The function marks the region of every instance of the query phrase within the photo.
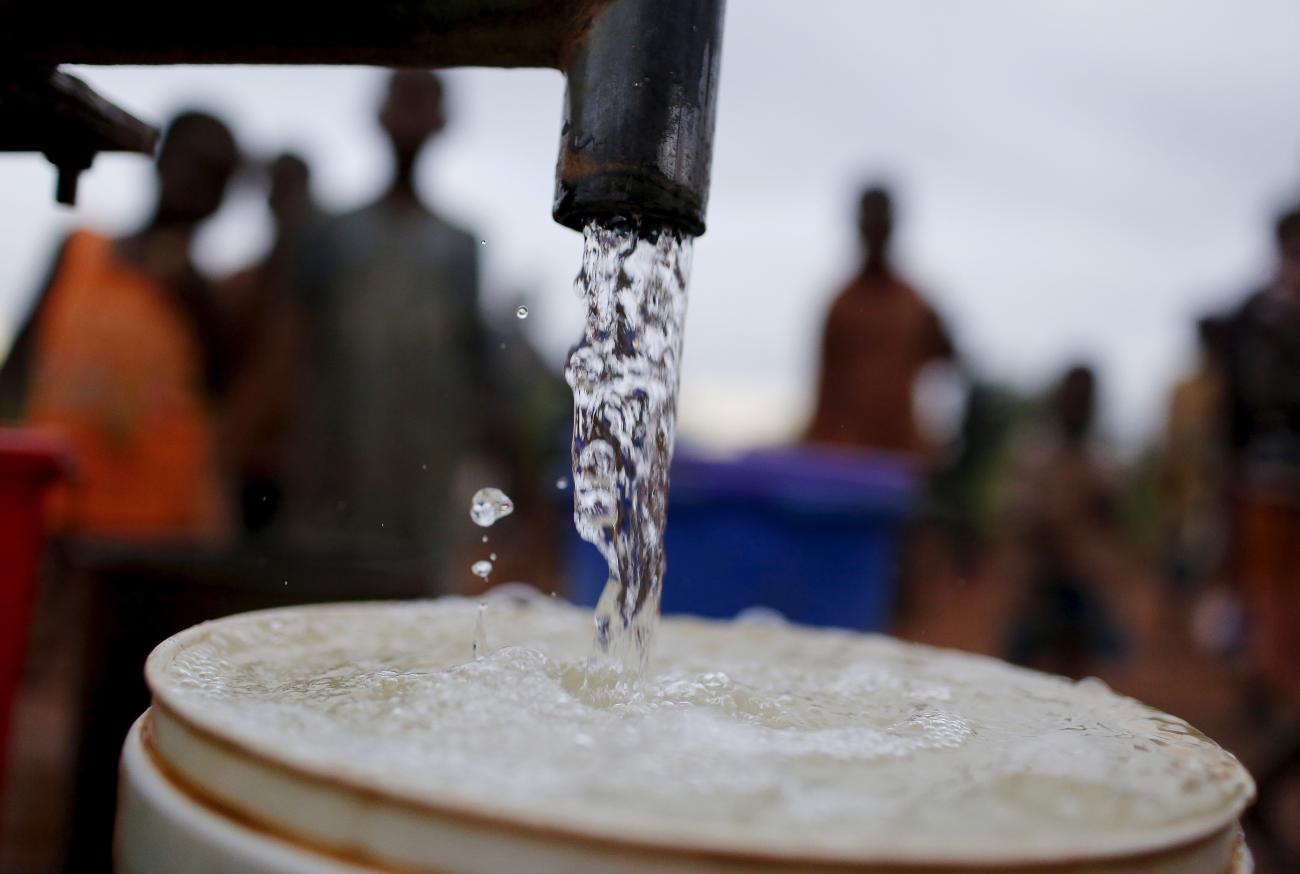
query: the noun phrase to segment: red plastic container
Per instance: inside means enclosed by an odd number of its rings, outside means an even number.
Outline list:
[[[65,442],[49,432],[0,428],[0,786],[3,782],[12,707],[21,675],[44,532],[42,500],[48,488],[65,475],[69,468],[69,453]]]

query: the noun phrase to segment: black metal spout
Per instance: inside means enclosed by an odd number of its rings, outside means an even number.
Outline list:
[[[703,234],[710,179],[724,0],[615,0],[598,17],[567,68],[567,90],[553,212],[556,221],[577,230],[593,218],[631,217],[662,222],[694,235]]]

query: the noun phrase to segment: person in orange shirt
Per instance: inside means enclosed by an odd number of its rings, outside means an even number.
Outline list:
[[[953,357],[955,351],[941,320],[921,294],[896,273],[889,253],[894,221],[891,194],[882,187],[870,187],[861,196],[857,225],[865,257],[860,270],[834,300],[825,323],[816,409],[805,438],[810,442],[849,445],[926,457],[929,449],[917,423],[913,403],[914,384],[921,370],[930,362]]]
[[[136,234],[114,240],[86,230],[75,231],[66,241],[29,320],[6,361],[6,384],[21,386],[21,418],[28,424],[65,433],[75,452],[76,480],[52,502],[53,524],[72,535],[122,541],[205,542],[219,537],[226,523],[215,424],[215,395],[221,380],[217,322],[211,294],[190,260],[189,247],[199,226],[217,210],[240,160],[234,138],[223,122],[207,114],[186,111],[168,126],[157,160],[157,202],[151,218]]]
[[[1276,716],[1300,717],[1300,206],[1283,213],[1276,223],[1277,266],[1271,283],[1245,300],[1230,318],[1228,389],[1232,445],[1234,537],[1232,567],[1246,610],[1250,671],[1263,701],[1272,700]]]

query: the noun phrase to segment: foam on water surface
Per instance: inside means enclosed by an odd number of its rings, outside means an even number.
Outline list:
[[[981,658],[902,644],[883,638],[778,626],[664,620],[656,660],[639,679],[590,660],[590,613],[544,598],[528,601],[495,598],[483,614],[475,601],[452,599],[415,606],[344,606],[253,614],[197,628],[150,660],[148,675],[154,694],[185,718],[279,760],[396,796],[628,838],[823,852],[934,855],[936,834],[943,852],[965,859],[1014,848],[1086,853],[1132,835],[1170,836],[1230,820],[1251,793],[1249,778],[1236,760],[1183,723],[1092,683],[1077,684]]]

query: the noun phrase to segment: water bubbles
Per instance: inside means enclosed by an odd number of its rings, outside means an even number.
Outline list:
[[[486,580],[493,570],[493,565],[491,561],[485,560],[480,560],[475,562],[471,566],[471,571],[477,576]]]
[[[503,492],[499,489],[491,487],[485,487],[476,492],[472,499],[470,514],[473,521],[481,527],[487,527],[512,513],[514,508],[512,500]]]
[[[593,440],[579,452],[574,469],[576,486],[575,507],[575,521],[585,540],[598,536],[599,529],[611,527],[617,522],[618,506],[616,475],[617,460],[615,448],[603,440]]]
[[[752,605],[740,611],[735,618],[736,624],[772,627],[779,627],[789,624],[782,613],[772,608],[761,605]]]
[[[520,304],[515,311],[516,317],[520,320],[528,319],[529,311],[527,306]]]
[[[570,356],[565,373],[566,380],[575,394],[576,399],[580,392],[584,398],[595,389],[605,371],[605,365],[599,354],[592,346],[576,348]]]
[[[545,602],[545,596],[536,588],[526,583],[516,582],[499,584],[487,592],[485,597],[493,604],[504,604],[516,607],[539,604]]]

